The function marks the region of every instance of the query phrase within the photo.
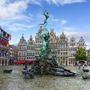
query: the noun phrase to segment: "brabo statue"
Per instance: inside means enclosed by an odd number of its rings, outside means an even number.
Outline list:
[[[45,26],[42,31],[40,35],[39,33],[39,36],[42,40],[42,46],[40,50],[41,52],[40,57],[43,58],[48,57],[49,52],[50,54],[50,49],[48,48],[49,46],[48,47],[49,43],[50,40],[49,39],[49,36],[50,38],[49,33],[46,27],[48,23],[47,20],[49,17],[47,9],[44,11],[45,18],[44,23],[40,23],[39,25],[45,25]]]
[[[44,14],[44,15],[46,19],[45,18],[44,23],[40,23],[39,25],[45,25],[45,27],[46,27],[48,23],[47,20],[49,17],[50,17],[48,13],[50,12],[46,11],[49,9],[46,9],[43,14]]]

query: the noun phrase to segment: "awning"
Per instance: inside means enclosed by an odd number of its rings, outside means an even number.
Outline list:
[[[26,60],[24,61],[30,62],[34,62],[36,60]]]
[[[18,61],[14,61],[14,63],[25,63],[25,60],[21,61],[22,60]]]
[[[14,61],[14,63],[21,63],[30,62],[34,62],[36,60],[17,60],[19,61]]]

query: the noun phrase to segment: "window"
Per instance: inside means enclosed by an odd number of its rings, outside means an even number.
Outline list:
[[[21,47],[19,45],[19,50],[21,50]]]
[[[21,56],[21,52],[19,52],[19,56]]]
[[[53,41],[53,39],[50,40]]]
[[[66,54],[67,56],[67,51]]]
[[[61,54],[62,56],[62,51]]]

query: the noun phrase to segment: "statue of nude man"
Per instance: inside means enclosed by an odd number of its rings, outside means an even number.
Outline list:
[[[45,27],[46,27],[48,23],[47,20],[50,16],[49,16],[48,12],[49,13],[47,10],[49,9],[46,9],[43,14],[44,14],[45,18],[44,23],[40,23],[39,25],[45,25]]]

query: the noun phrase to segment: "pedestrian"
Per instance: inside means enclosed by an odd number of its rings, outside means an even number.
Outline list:
[[[85,64],[82,65],[82,66],[84,70]]]
[[[86,63],[83,65],[87,67],[87,64]]]
[[[81,67],[81,64],[79,62],[78,64],[78,68],[80,71]]]
[[[76,61],[74,66],[77,66],[77,62]]]

